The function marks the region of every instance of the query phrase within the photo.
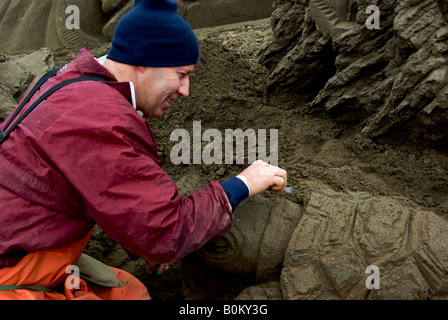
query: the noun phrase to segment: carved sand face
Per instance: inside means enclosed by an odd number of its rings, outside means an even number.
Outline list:
[[[197,253],[201,259],[213,268],[228,272],[255,274],[258,279],[271,279],[279,275],[287,247],[292,233],[302,216],[302,209],[300,205],[281,199],[272,201],[257,195],[241,203],[235,212],[234,225],[230,231],[222,237],[212,240]]]
[[[228,233],[221,237],[211,241],[198,252],[202,260],[215,269],[239,273],[255,273],[259,251],[265,229],[269,221],[270,207],[263,203],[254,203],[250,206],[242,203],[235,213],[233,227]]]

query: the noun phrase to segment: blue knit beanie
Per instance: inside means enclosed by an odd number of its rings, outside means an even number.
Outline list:
[[[117,25],[112,43],[111,49],[108,55],[108,59],[131,65],[140,66],[165,67],[182,66],[186,65],[197,64],[199,56],[199,48],[197,39],[193,31],[186,21],[177,13],[177,0],[135,0],[134,8],[122,18]]]

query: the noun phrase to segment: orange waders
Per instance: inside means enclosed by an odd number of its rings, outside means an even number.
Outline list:
[[[71,245],[58,249],[50,249],[28,254],[14,267],[7,267],[0,269],[0,300],[121,300],[151,300],[150,296],[146,288],[140,281],[130,274],[120,269],[111,268],[115,273],[118,279],[123,285],[119,287],[106,287],[90,283],[80,278],[75,282],[80,285],[73,285],[73,276],[68,270],[74,265],[84,250],[88,242],[92,232],[90,232],[86,238]]]

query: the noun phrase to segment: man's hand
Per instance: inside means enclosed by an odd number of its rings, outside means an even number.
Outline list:
[[[154,262],[148,261],[146,261],[146,270],[149,274],[162,275],[167,269],[168,271],[169,265],[167,264],[159,264]]]
[[[273,166],[261,160],[257,160],[250,166],[239,175],[244,176],[247,180],[250,190],[250,197],[269,189],[275,191],[280,192],[284,192],[286,188],[287,182],[287,172],[279,167]]]

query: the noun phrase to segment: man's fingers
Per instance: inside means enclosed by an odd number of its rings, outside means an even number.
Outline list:
[[[146,270],[149,274],[162,275],[165,271],[169,269],[170,265],[168,264],[160,264],[153,262],[149,261],[146,261]]]
[[[277,166],[271,165],[268,163],[261,160],[257,160],[250,166],[239,175],[246,177],[251,193],[250,196],[253,196],[262,192],[266,190],[281,191],[285,191],[287,183],[287,172]]]
[[[274,177],[274,184],[269,188],[274,191],[279,191],[283,192],[285,190],[286,186],[286,179],[285,179],[281,177],[278,176]]]
[[[273,180],[273,185],[271,185],[270,189],[276,191],[284,191],[286,187],[287,183],[287,172],[279,167],[267,164],[268,165],[259,169],[260,175],[261,176],[273,176],[274,182]]]

